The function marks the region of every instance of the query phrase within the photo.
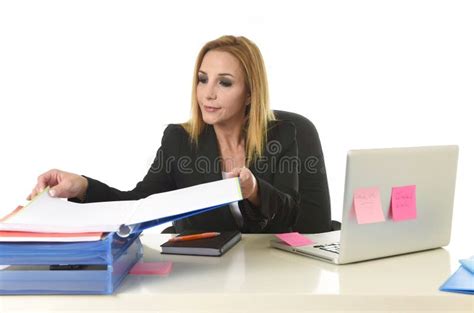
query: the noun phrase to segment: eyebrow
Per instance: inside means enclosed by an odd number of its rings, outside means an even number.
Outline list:
[[[219,73],[218,76],[229,76],[233,77],[235,76],[229,73]],[[199,74],[200,73],[207,75],[207,73],[201,70],[199,70]]]

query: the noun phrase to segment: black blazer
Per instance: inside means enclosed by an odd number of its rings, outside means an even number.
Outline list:
[[[154,161],[144,179],[136,185],[135,189],[128,191],[120,191],[94,179],[88,177],[88,187],[84,202],[91,202],[121,200],[135,200],[146,197],[152,194],[173,190],[222,179],[222,173],[217,140],[213,126],[207,125],[199,138],[197,146],[191,143],[188,134],[181,125],[172,124],[165,129],[162,139],[162,144],[157,153]],[[263,232],[274,233],[291,231],[297,217],[299,208],[298,179],[298,151],[295,126],[290,121],[274,121],[270,123],[267,135],[267,142],[263,156],[253,163],[249,168],[256,178],[258,184],[261,206],[256,208],[247,200],[238,201],[243,218],[242,232],[253,233],[259,233]],[[177,232],[188,230],[211,231],[235,230],[239,228],[228,206],[173,222]]]

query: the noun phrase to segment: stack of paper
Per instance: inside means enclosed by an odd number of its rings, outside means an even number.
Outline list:
[[[469,294],[474,294],[474,256],[469,259],[460,260],[461,265],[457,271],[440,287],[440,290],[443,291],[455,292]]]
[[[27,234],[7,233],[0,234],[0,241],[21,241],[19,237],[23,236],[37,239],[34,241],[47,241],[33,233],[50,233],[42,237],[50,239],[56,238],[70,239],[66,241],[74,241],[73,237],[91,237],[100,238],[102,232],[117,232],[122,235],[127,235],[131,232],[137,232],[149,227],[176,220],[211,210],[236,201],[242,200],[239,178],[232,178],[167,192],[155,194],[143,199],[130,201],[112,201],[81,204],[50,197],[46,189],[28,204],[24,207],[20,207],[0,219],[0,231],[31,232]],[[71,235],[57,235],[66,233]]]
[[[0,242],[76,242],[97,241],[101,239],[104,234],[101,232],[73,233],[46,233],[14,231],[0,231]]]
[[[70,233],[41,233],[37,232],[15,231],[0,231],[0,242],[79,242],[96,241],[101,239],[103,234],[102,232]],[[18,206],[16,209],[4,217],[0,219],[0,222],[6,221],[8,219],[19,211],[23,209],[23,206]]]

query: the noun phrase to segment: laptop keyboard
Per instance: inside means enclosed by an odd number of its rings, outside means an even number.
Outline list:
[[[314,246],[314,248],[318,248],[319,249],[330,252],[337,254],[339,254],[340,246],[340,244],[338,243],[330,243],[332,244],[318,245]]]

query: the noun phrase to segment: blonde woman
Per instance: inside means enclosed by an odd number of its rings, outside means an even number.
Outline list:
[[[50,194],[55,197],[68,198],[72,201],[87,202],[140,199],[155,193],[163,192],[231,177],[239,177],[244,200],[232,204],[227,207],[211,211],[174,222],[176,232],[192,230],[211,231],[239,230],[243,232],[267,232],[274,233],[291,231],[298,213],[298,171],[294,160],[298,157],[294,125],[285,121],[277,121],[269,107],[267,81],[264,63],[258,47],[245,37],[223,36],[204,45],[197,58],[195,67],[192,97],[192,112],[190,120],[183,124],[171,124],[165,130],[155,159],[144,179],[131,191],[120,191],[94,179],[54,169],[39,176],[37,184],[28,197],[30,199],[47,186],[51,187]]]

